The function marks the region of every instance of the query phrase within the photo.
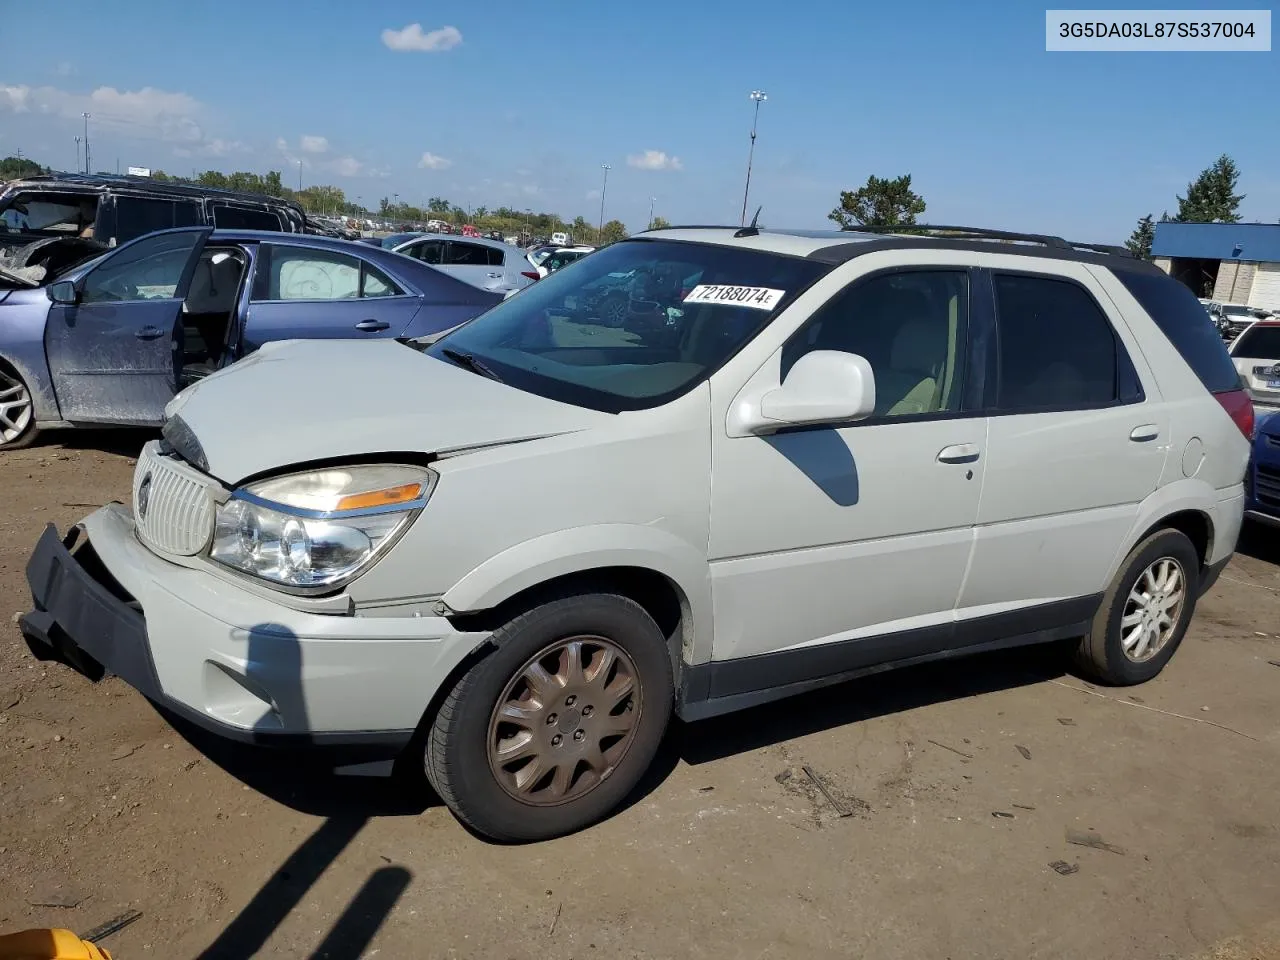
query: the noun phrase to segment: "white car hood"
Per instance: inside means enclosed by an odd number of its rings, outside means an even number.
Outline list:
[[[550,400],[510,387],[392,341],[280,341],[267,344],[248,357],[193,384],[175,397],[166,408],[166,418],[179,417],[202,450],[206,470],[225,483],[232,484],[262,473],[327,459],[394,453],[440,454],[579,431],[612,419],[608,414]]]

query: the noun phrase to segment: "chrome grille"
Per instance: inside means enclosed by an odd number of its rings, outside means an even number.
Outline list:
[[[179,461],[160,455],[157,442],[153,441],[144,446],[135,470],[133,488],[133,509],[137,530],[143,542],[159,551],[179,555],[194,555],[203,549],[211,536],[214,518],[214,505],[210,480]],[[144,485],[148,488],[144,497],[142,493]]]

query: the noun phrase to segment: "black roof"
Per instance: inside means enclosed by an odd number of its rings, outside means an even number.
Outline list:
[[[4,188],[28,186],[59,188],[98,192],[110,188],[120,188],[167,194],[173,196],[202,197],[216,197],[291,207],[305,216],[300,205],[293,200],[262,194],[243,192],[174,181],[159,181],[148,177],[124,175],[58,172],[28,177],[2,184]]]

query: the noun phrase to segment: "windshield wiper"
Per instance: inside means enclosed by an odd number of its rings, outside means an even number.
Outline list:
[[[470,354],[448,348],[442,348],[441,353],[460,366],[500,383],[504,382],[493,370]]]

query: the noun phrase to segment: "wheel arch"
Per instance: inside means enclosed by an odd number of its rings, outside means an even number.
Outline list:
[[[1234,542],[1231,524],[1224,522],[1219,492],[1206,482],[1195,479],[1184,479],[1157,490],[1141,504],[1133,525],[1113,560],[1106,582],[1110,582],[1134,547],[1153,533],[1163,529],[1175,529],[1185,534],[1195,547],[1201,566],[1201,571],[1223,558],[1224,545],[1228,554]],[[1224,544],[1226,539],[1232,539],[1232,544]]]
[[[712,639],[709,566],[704,556],[690,544],[659,528],[624,525],[601,525],[557,532],[519,544],[488,560],[462,578],[440,598],[448,609],[447,615],[469,629],[490,629],[523,611],[564,593],[615,592],[634,600],[651,615],[667,638],[677,676],[682,663],[695,663],[710,659]]]

